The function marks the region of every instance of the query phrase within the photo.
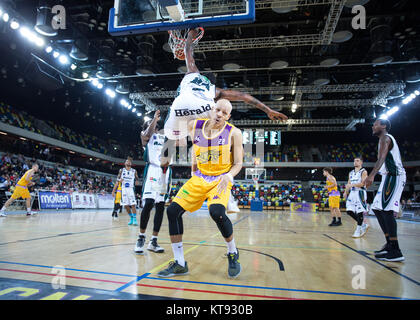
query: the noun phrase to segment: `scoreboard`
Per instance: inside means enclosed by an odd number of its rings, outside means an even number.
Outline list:
[[[254,130],[250,130],[246,129],[242,131],[243,135],[243,143],[246,144],[252,144],[263,143],[266,145],[276,146],[280,146],[281,144],[281,131],[276,131]]]

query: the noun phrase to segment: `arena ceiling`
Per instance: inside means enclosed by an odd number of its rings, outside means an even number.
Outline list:
[[[298,0],[257,0],[256,22],[248,25],[206,28],[204,37],[196,49],[196,62],[201,71],[215,73],[218,87],[247,91],[275,109],[280,110],[294,120],[300,119],[335,120],[340,130],[348,130],[361,125],[364,121],[350,121],[369,119],[391,105],[401,102],[401,97],[420,87],[420,31],[416,1],[400,0]],[[126,96],[143,115],[155,109],[167,110],[185,70],[184,62],[175,59],[167,47],[168,33],[164,32],[142,35],[112,37],[107,30],[108,13],[113,4],[112,0],[56,0],[54,4],[64,4],[66,11],[66,30],[60,30],[56,36],[46,37],[53,49],[79,57],[70,61],[78,66],[75,70],[63,67],[49,55],[41,51],[34,52],[33,48],[4,26],[0,24],[1,82],[20,97],[30,97],[33,107],[45,116],[57,118],[63,123],[74,128],[94,127],[105,134],[115,135],[122,123],[137,128],[141,122],[134,114],[87,83],[70,79],[83,79],[82,72],[88,73],[91,78],[100,75],[107,77],[107,85],[128,88]],[[29,25],[35,25],[39,1],[16,0],[12,1],[0,1],[0,5],[9,8]],[[266,119],[265,114],[238,103],[232,116],[234,120],[256,120],[249,125],[273,127],[272,123],[263,124],[258,121]],[[366,30],[354,30],[351,25],[354,15],[351,11],[352,4],[363,3],[367,11]],[[308,121],[307,127],[315,130],[334,126],[334,122],[312,124]],[[65,76],[47,66],[59,69]],[[298,106],[292,113],[293,102]],[[295,4],[287,7],[284,2]]]

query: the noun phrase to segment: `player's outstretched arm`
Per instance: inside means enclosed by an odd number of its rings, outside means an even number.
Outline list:
[[[252,105],[261,110],[265,112],[271,120],[286,120],[289,118],[282,113],[273,110],[260,101],[254,97],[244,92],[233,90],[227,90],[216,88],[216,94],[215,101],[222,99],[226,99],[230,101],[242,101],[248,104]]]
[[[186,74],[191,73],[199,73],[199,71],[195,63],[195,60],[193,56],[193,39],[197,36],[198,32],[194,29],[193,29],[189,31],[184,50],[187,72]]]
[[[154,115],[154,117],[151,123],[146,130],[141,132],[141,137],[142,145],[144,146],[147,144],[155,130],[158,120],[159,122],[160,116],[160,110],[157,110]]]

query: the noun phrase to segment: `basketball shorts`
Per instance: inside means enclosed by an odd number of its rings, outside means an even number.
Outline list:
[[[144,174],[142,197],[143,207],[146,199],[152,199],[156,202],[154,203],[165,202],[169,194],[171,184],[172,170],[170,166],[164,175],[162,168],[159,166],[148,164],[145,169]]]
[[[121,203],[121,195],[122,191],[121,190],[117,190],[116,193],[115,199],[114,203]]]
[[[207,176],[198,171],[196,171],[192,177],[186,182],[178,192],[173,201],[179,204],[185,211],[193,212],[200,209],[206,199],[208,208],[213,204],[222,204],[226,209],[231,193],[232,183],[229,182],[227,187],[224,193],[219,194],[217,188],[219,184],[221,176]]]
[[[19,198],[26,199],[31,197],[27,187],[24,187],[17,185],[12,195],[11,196],[12,199],[17,199]]]
[[[374,199],[372,206],[372,210],[388,211],[399,212],[400,208],[400,201],[403,190],[405,186],[406,180],[406,175],[404,174],[396,176],[387,175],[383,175],[381,183],[377,192]]]
[[[366,212],[368,211],[367,202],[366,203],[367,198],[367,194],[366,190],[353,190],[355,191],[350,191],[346,201],[346,211],[351,211],[355,213]]]
[[[202,99],[192,94],[181,94],[174,100],[169,112],[168,116],[165,121],[164,130],[165,135],[168,139],[175,140],[183,139],[188,136],[188,122],[195,119],[202,118],[209,118],[211,109],[214,104],[214,100],[208,100]]]
[[[328,198],[329,203],[329,207],[332,208],[339,208],[340,206],[340,196],[329,196],[329,200]]]
[[[123,206],[129,206],[136,205],[136,201],[135,197],[134,190],[133,188],[122,188],[121,197],[121,203],[119,203]]]

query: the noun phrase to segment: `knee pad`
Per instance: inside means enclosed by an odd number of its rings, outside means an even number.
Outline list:
[[[167,214],[169,227],[169,231],[170,235],[176,235],[183,234],[183,226],[182,215],[185,211],[180,205],[173,201],[167,209]]]
[[[221,233],[224,238],[229,238],[233,233],[233,226],[230,220],[227,216],[226,213],[226,209],[223,205],[219,204],[214,204],[209,207],[209,209],[210,215],[214,221],[215,221]]]

